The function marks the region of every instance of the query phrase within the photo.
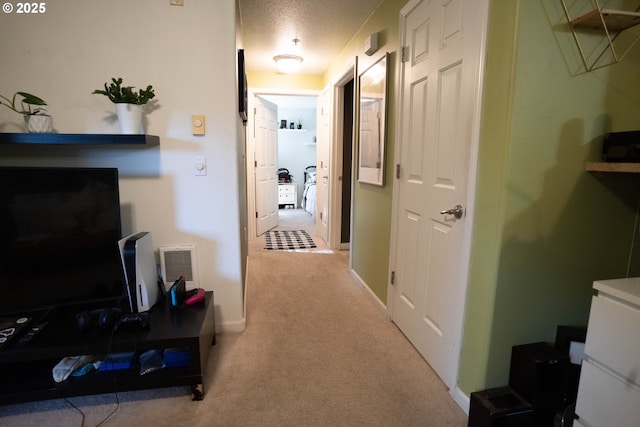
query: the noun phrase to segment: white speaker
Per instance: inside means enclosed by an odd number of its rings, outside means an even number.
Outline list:
[[[176,280],[184,274],[187,288],[199,288],[198,281],[197,254],[195,245],[174,245],[172,246],[160,246],[159,250],[160,266],[162,279],[166,290],[168,291]]]

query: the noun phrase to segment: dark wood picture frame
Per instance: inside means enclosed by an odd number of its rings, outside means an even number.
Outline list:
[[[248,107],[248,89],[245,65],[244,49],[238,49],[238,94],[239,114],[242,120],[246,123],[248,119],[247,111]]]

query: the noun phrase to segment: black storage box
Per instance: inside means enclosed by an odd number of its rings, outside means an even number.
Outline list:
[[[470,409],[468,423],[468,427],[529,427],[533,426],[533,407],[515,392],[512,388],[505,386],[471,393],[470,400]]]
[[[570,356],[557,350],[550,344],[543,342],[531,343],[512,347],[512,353],[509,380],[509,386],[518,393],[536,409],[558,409],[562,407],[565,399],[566,379],[570,365]]]

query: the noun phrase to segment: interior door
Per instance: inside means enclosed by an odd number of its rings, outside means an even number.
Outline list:
[[[316,186],[317,196],[317,201],[316,234],[328,243],[329,217],[329,180],[330,146],[330,91],[328,86],[318,98],[318,107],[317,112],[319,124],[317,138],[317,182]]]
[[[486,2],[477,0],[412,0],[401,12],[401,44],[404,48],[404,58],[401,68],[401,93],[399,125],[399,176],[396,181],[394,231],[397,244],[393,261],[394,279],[391,317],[448,387],[456,386],[468,267],[469,240],[466,234],[471,225],[471,218],[466,215],[470,169],[470,152],[477,140],[476,127],[478,111],[480,54],[482,50],[484,24],[480,24]]]
[[[277,105],[270,102],[256,95],[255,100],[254,121],[255,175],[256,211],[256,234],[259,236],[278,225],[278,177],[277,173],[278,165],[277,160],[278,156],[277,131],[278,127],[277,118]]]

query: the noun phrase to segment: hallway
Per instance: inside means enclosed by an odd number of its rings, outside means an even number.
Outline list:
[[[226,368],[217,371],[216,376],[234,375],[239,382],[229,391],[241,398],[240,382],[247,381],[242,397],[248,405],[243,415],[230,424],[266,425],[423,426],[466,426],[467,417],[452,399],[444,385],[400,331],[374,305],[349,272],[349,251],[329,251],[318,236],[313,236],[319,250],[283,251],[264,250],[264,235],[251,248],[248,275],[247,329],[241,334],[223,336],[219,363]],[[280,224],[276,229],[305,229],[313,235],[314,225],[310,216],[302,210],[280,210]],[[239,372],[252,372],[253,377],[247,378]]]

